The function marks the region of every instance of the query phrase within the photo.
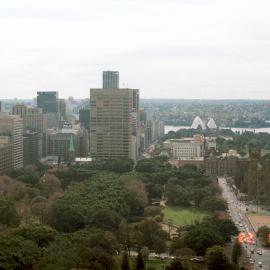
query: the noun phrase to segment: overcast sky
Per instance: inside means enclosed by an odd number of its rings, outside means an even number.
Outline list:
[[[33,98],[38,90],[57,90],[62,98],[73,96],[77,98],[89,97],[89,87],[101,87],[102,70],[118,70],[120,74],[120,85],[140,89],[142,98],[243,98],[270,99],[270,0],[264,0],[7,0],[0,0],[0,98]]]

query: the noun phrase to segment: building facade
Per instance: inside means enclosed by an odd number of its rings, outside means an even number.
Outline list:
[[[23,150],[24,162],[24,166],[31,164],[35,164],[39,162],[41,159],[42,155],[42,151],[43,139],[42,134],[39,133],[31,130],[28,130],[24,133],[23,138]]]
[[[12,114],[15,115],[19,115],[22,119],[23,117],[23,116],[27,114],[27,106],[25,105],[18,104],[16,105],[12,108]]]
[[[192,138],[172,139],[168,140],[164,142],[164,148],[168,149],[170,152],[172,158],[175,159],[183,159],[190,160],[202,158],[204,155],[204,137],[200,135],[196,135]]]
[[[0,173],[10,170],[13,168],[13,155],[12,153],[13,149],[10,136],[0,136]]]
[[[139,90],[135,89],[90,89],[90,153],[93,158],[104,160],[108,159],[125,158],[136,160],[138,156],[139,148]]]
[[[58,92],[54,91],[44,91],[42,92],[37,92],[37,107],[42,108],[44,114],[45,113],[57,113],[58,111],[58,106],[57,102],[58,96]]]
[[[12,152],[13,168],[17,169],[18,168],[22,168],[23,166],[23,120],[17,115],[9,115],[4,113],[0,113],[0,136],[9,136],[10,138],[10,142],[12,146]]]
[[[77,127],[64,128],[60,130],[48,130],[46,138],[47,152],[47,156],[57,156],[61,161],[65,162],[69,162],[73,161],[77,157],[87,157],[89,153],[89,134],[86,129],[75,126]]]
[[[119,72],[117,71],[103,71],[103,89],[118,89],[119,87]]]

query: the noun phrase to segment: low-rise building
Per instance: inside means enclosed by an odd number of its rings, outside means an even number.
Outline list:
[[[182,160],[181,159],[187,160],[191,160],[200,158],[204,156],[204,137],[200,135],[195,135],[191,138],[171,139],[164,142],[163,146],[170,151],[171,157],[174,159]]]
[[[50,156],[58,156],[61,160],[65,162],[74,161],[75,157],[87,157],[89,150],[89,137],[88,133],[86,129],[80,128],[80,126],[65,128],[58,130],[48,130],[46,135],[47,155]]]

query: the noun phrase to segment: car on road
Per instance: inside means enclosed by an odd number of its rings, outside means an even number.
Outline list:
[[[204,261],[203,257],[197,256],[198,257],[194,257],[190,258],[190,261],[199,262],[204,262]]]
[[[257,254],[260,255],[262,255],[262,250],[257,250]]]
[[[258,265],[261,269],[262,267],[262,262],[258,262]]]

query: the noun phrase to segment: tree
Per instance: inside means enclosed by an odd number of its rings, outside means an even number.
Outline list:
[[[53,193],[56,192],[60,192],[62,191],[61,184],[60,180],[54,175],[52,174],[44,174],[46,175],[42,176],[39,182],[38,186],[40,190],[42,195],[46,197],[47,197]]]
[[[146,192],[144,183],[139,180],[132,177],[122,177],[125,183],[125,186],[128,192],[128,195],[129,203],[131,207],[131,212],[135,215],[142,215],[144,210],[144,207],[147,205],[148,201],[148,197],[147,192]]]
[[[40,222],[43,223],[44,221],[44,217],[46,208],[48,204],[48,200],[44,197],[41,196],[37,196],[31,200],[31,208],[32,214],[38,217],[39,217]]]
[[[201,204],[201,208],[202,208],[206,210],[211,212],[216,211],[223,211],[227,209],[227,205],[225,200],[221,198],[215,197],[206,197]]]
[[[130,269],[129,265],[128,254],[125,252],[122,257],[122,259],[121,270],[128,270]]]
[[[122,244],[123,248],[126,249],[127,247],[128,228],[127,222],[126,219],[122,219],[119,225],[118,230],[118,234],[117,232],[119,243]]]
[[[2,196],[0,196],[0,223],[5,225],[12,226],[17,226],[19,223],[19,219],[18,215],[14,206],[14,202],[9,198]]]
[[[210,194],[209,190],[206,188],[194,188],[196,189],[192,189],[191,196],[191,197],[193,201],[195,206],[199,208],[201,204],[205,197],[209,196]]]
[[[136,259],[136,270],[144,270],[145,268],[145,266],[142,254],[139,252]]]
[[[263,245],[265,246],[269,246],[270,244],[270,228],[268,226],[264,225],[265,226],[262,226],[258,229],[257,234],[257,235],[260,239],[261,240]]]
[[[231,236],[235,236],[239,233],[238,229],[231,219],[219,219],[218,217],[214,216],[212,217],[208,217],[204,219],[202,223],[203,223],[204,226],[213,228],[216,231],[221,235],[225,242],[230,242],[231,240]]]
[[[164,238],[158,237],[154,237],[153,246],[153,247],[157,254],[159,254],[164,253],[167,249],[166,242]]]
[[[28,240],[32,240],[34,242],[39,246],[37,247],[47,247],[50,242],[54,241],[55,237],[57,233],[55,230],[50,227],[46,225],[36,224],[28,224],[18,228],[14,233],[14,234],[22,237]]]
[[[216,231],[212,228],[198,224],[193,226],[186,232],[185,239],[186,246],[192,249],[198,253],[198,255],[204,255],[207,249],[207,248],[211,247],[215,245],[219,245],[224,244],[224,241],[221,235]]]
[[[174,259],[171,263],[171,265],[167,267],[166,266],[166,270],[182,270],[183,268],[182,264],[180,260],[181,259]]]
[[[179,237],[181,238],[177,238],[173,239],[173,240],[170,245],[170,254],[174,254],[175,251],[178,250],[182,249],[186,247],[185,238],[183,237]]]
[[[131,230],[132,236],[132,241],[134,246],[142,248],[143,247],[147,247],[150,249],[154,249],[162,252],[164,248],[164,242],[165,242],[167,238],[167,234],[155,220],[151,218],[148,218],[136,224],[134,224]]]
[[[80,229],[84,228],[85,224],[85,218],[82,209],[81,210],[77,209],[71,205],[66,204],[62,199],[58,200],[53,204],[49,210],[48,215],[48,223],[54,228],[60,231],[67,232],[73,232]]]
[[[144,214],[145,216],[149,216],[154,217],[159,215],[161,216],[163,215],[162,210],[162,208],[158,206],[148,206],[144,208]]]
[[[82,259],[81,268],[85,268],[93,270],[110,270],[114,269],[115,263],[114,258],[108,253],[101,249],[97,248],[85,248],[82,252],[81,257]]]
[[[123,173],[132,171],[134,163],[133,160],[127,159],[112,159],[114,160],[109,160],[105,162],[104,167],[104,169],[114,172],[119,173]]]
[[[39,260],[40,256],[40,251],[36,244],[33,241],[24,239],[23,237],[17,236],[10,236],[1,238],[0,243],[1,248],[0,249],[0,269],[5,269],[9,270],[18,269],[25,270],[32,269],[32,266]]]
[[[208,270],[227,270],[231,269],[231,266],[227,257],[224,253],[224,251],[222,247],[218,246],[214,246],[212,247],[207,249],[206,255],[205,256],[205,260]]]
[[[167,204],[170,205],[188,206],[190,203],[190,198],[188,193],[187,190],[179,185],[174,185],[176,184],[168,183],[170,184],[166,185],[165,195],[167,198]]]
[[[141,249],[141,253],[145,261],[146,259],[147,261],[150,252],[148,248],[149,247],[144,247]]]
[[[237,265],[239,261],[239,257],[240,258],[242,253],[242,249],[241,245],[238,240],[236,240],[233,247],[232,254],[232,261]]]

